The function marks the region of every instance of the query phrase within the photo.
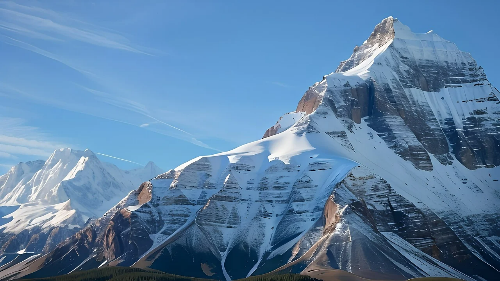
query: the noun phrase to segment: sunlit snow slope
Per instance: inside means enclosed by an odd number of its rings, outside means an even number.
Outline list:
[[[299,103],[296,112],[286,115],[266,132],[263,139],[220,154],[197,158],[155,178],[130,194],[98,221],[80,232],[26,269],[36,271],[34,276],[47,276],[109,264],[153,268],[176,274],[230,280],[277,270],[306,273],[322,269],[342,269],[370,279],[404,279],[421,276],[446,276],[472,280],[498,280],[500,265],[500,121],[499,93],[488,81],[484,73],[471,56],[432,32],[417,34],[390,16],[381,22],[362,46],[356,47],[351,58],[341,63],[337,70],[309,88]]]
[[[24,163],[20,163],[12,168],[8,173],[0,177],[0,210],[2,218],[0,222],[0,253],[15,253],[22,250],[38,253],[49,250],[61,241],[70,236],[83,226],[89,219],[100,217],[142,182],[150,179],[161,173],[160,169],[150,162],[146,167],[129,171],[124,171],[111,164],[101,162],[90,150],[81,151],[69,149],[56,150],[45,162],[40,160]]]

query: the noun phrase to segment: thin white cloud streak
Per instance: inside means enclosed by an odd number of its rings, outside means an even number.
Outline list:
[[[57,23],[51,20],[3,8],[0,8],[0,15],[3,15],[4,20],[10,20],[10,23],[17,22],[17,28],[13,29],[13,31],[26,35],[33,34],[29,32],[23,32],[22,29],[24,29],[44,31],[57,34],[63,37],[79,41],[98,46],[132,52],[147,55],[151,54],[139,50],[130,46],[124,42],[120,42],[110,39],[109,36],[105,36],[95,33],[95,31],[89,31]]]
[[[1,144],[0,145],[0,151],[5,152],[11,154],[38,156],[47,157],[51,155],[51,152],[37,148],[26,147],[13,145]]]
[[[15,158],[18,158],[13,155],[12,154],[1,151],[0,152],[0,158],[17,159]]]
[[[45,16],[49,16],[54,18],[58,18],[59,20],[63,20],[64,18],[60,16],[61,15],[53,11],[34,6],[28,6],[19,4],[15,2],[9,1],[2,1],[1,3],[4,7],[8,7],[12,10],[24,11],[25,12],[33,14],[44,14]]]
[[[158,119],[151,115],[150,111],[148,110],[146,106],[136,101],[135,101],[121,97],[117,97],[105,92],[99,91],[85,87],[81,86],[84,89],[100,97],[105,102],[111,105],[140,114],[144,116],[152,119],[158,123],[160,123],[190,136],[190,137],[194,137],[194,135],[184,130],[172,125]]]
[[[153,132],[166,136],[175,138],[180,140],[185,141],[197,146],[208,149],[218,152],[223,152],[222,150],[212,147],[194,138],[179,137],[160,129],[147,127],[149,128],[144,128],[146,129]]]
[[[121,97],[117,97],[105,92],[100,91],[92,89],[79,85],[80,87],[97,96],[101,98],[101,100],[113,106],[127,110],[144,116],[153,120],[157,123],[161,124],[180,132],[187,136],[182,137],[167,133],[151,128],[150,124],[146,122],[147,126],[142,126],[146,124],[139,125],[139,127],[153,131],[160,134],[172,137],[189,142],[195,145],[212,150],[219,152],[223,152],[220,150],[212,147],[199,140],[192,134],[182,129],[165,122],[151,115],[150,111],[148,110],[146,106],[136,101]],[[119,121],[129,125],[131,123]],[[111,120],[116,121],[118,120],[108,119]],[[138,126],[133,124],[131,125]]]
[[[36,102],[59,108],[69,111],[84,114],[91,116],[124,124],[130,125],[136,127],[140,127],[140,125],[129,122],[122,120],[111,118],[88,111],[89,106],[86,106],[79,108],[73,103],[66,103],[60,100],[54,100],[43,98],[39,95],[30,94],[11,87],[6,87],[8,90],[13,91],[30,99]],[[194,145],[212,150],[218,152],[222,152],[221,150],[212,147],[193,137],[193,135],[181,129],[180,128],[179,132],[185,132],[190,136],[181,136],[174,134],[170,132],[166,132],[157,128],[152,128],[152,126],[147,126],[142,128],[162,135],[174,138],[190,143]],[[135,113],[140,114],[146,117],[150,117],[138,109],[144,106],[135,102],[133,107],[129,107],[114,105],[117,107],[131,111]],[[155,121],[156,119],[161,124],[168,124],[153,117]],[[113,105],[112,102],[108,104]],[[169,128],[175,126],[168,126]]]
[[[77,84],[80,87],[101,98],[101,101],[113,106],[142,115],[153,120],[157,123],[164,125],[185,135],[183,136],[177,135],[171,132],[166,132],[150,126],[141,126],[143,124],[135,124],[126,121],[108,117],[98,114],[90,112],[89,109],[95,107],[84,106],[80,106],[80,104],[65,102],[60,99],[49,99],[36,94],[29,93],[1,83],[0,86],[9,91],[12,91],[36,102],[56,107],[61,109],[84,114],[108,120],[146,129],[162,135],[171,137],[188,142],[194,145],[218,152],[223,152],[199,140],[192,134],[184,130],[160,120],[149,114],[147,107],[140,103],[129,99],[118,97],[114,97],[110,94],[85,87]]]
[[[139,114],[152,119],[158,123],[166,126],[184,134],[183,136],[154,127],[152,123],[146,123],[150,125],[141,127],[142,124],[136,124],[122,120],[111,118],[88,111],[88,105],[81,108],[77,108],[74,103],[66,103],[60,100],[52,100],[43,98],[39,95],[30,94],[11,87],[5,87],[11,91],[14,91],[37,102],[70,111],[80,113],[99,118],[133,126],[142,128],[162,135],[178,139],[192,144],[201,147],[218,152],[222,152],[222,150],[212,147],[194,137],[193,134],[162,121],[146,113],[147,111],[145,106],[137,102],[124,103],[123,101],[129,101],[126,99],[122,99],[121,104],[109,102],[108,104]],[[103,92],[93,90],[96,93],[107,94]],[[80,86],[85,89],[91,90],[87,88]],[[126,106],[127,103],[130,106]]]
[[[94,32],[71,26],[57,23],[52,20],[31,14],[43,14],[44,17],[48,17],[61,21],[65,21],[72,20],[52,11],[36,7],[25,6],[10,2],[1,3],[5,8],[0,8],[0,16],[3,15],[0,28],[33,38],[51,40],[59,40],[55,36],[61,37],[62,41],[69,38],[94,45],[150,55],[130,46],[125,38],[113,33],[106,33],[105,36],[98,34],[97,28]],[[39,95],[30,94],[17,89],[10,89],[38,102],[58,107],[63,109],[132,125],[147,129],[161,134],[183,140],[198,146],[220,152],[220,150],[213,148],[199,140],[192,134],[178,127],[174,126],[159,119],[152,115],[146,107],[142,104],[133,100],[115,96],[95,90],[82,87],[93,94],[101,97],[101,100],[113,106],[137,113],[155,121],[154,123],[149,122],[144,124],[159,123],[183,134],[185,136],[175,134],[170,132],[151,130],[150,126],[143,126],[120,120],[108,118],[100,113],[96,114],[88,111],[90,107],[78,105],[58,99],[53,99],[43,98]],[[55,54],[23,41],[15,38],[0,34],[0,37],[4,43],[19,47],[56,61],[83,74],[95,81],[95,75],[89,71],[82,69],[77,65]],[[87,23],[79,22],[79,24],[89,25]],[[118,41],[111,39],[112,37],[119,39]]]
[[[0,164],[0,167],[3,167],[9,169],[15,166],[15,164]]]
[[[151,124],[145,123],[143,124],[142,124],[138,127],[145,128],[143,127],[147,127]]]
[[[117,157],[101,153],[97,152],[96,154],[107,157],[122,161],[131,163],[136,164],[140,166],[144,166],[144,165],[133,161]]]
[[[91,76],[94,76],[94,74],[88,71],[82,69],[69,62],[68,61],[61,58],[52,53],[47,51],[25,42],[8,36],[2,35],[0,33],[0,36],[7,39],[8,40],[3,40],[4,43],[24,49],[54,60],[83,74]]]
[[[24,125],[24,120],[20,118],[13,118],[2,116],[0,116],[0,132],[5,132],[10,135],[0,134],[0,157],[4,158],[17,159],[17,155],[22,155],[42,157],[49,157],[53,151],[62,147],[67,147],[67,145],[51,141],[47,139],[47,136],[39,132],[38,128]]]
[[[21,118],[14,118],[1,115],[0,116],[0,132],[4,132],[3,133],[7,132],[25,137],[26,137],[34,135],[40,136],[36,132],[37,128],[35,127],[23,125],[25,124],[25,120]],[[2,109],[4,108],[0,108],[0,110]]]
[[[31,30],[28,29],[14,24],[3,21],[0,21],[0,28],[1,28],[7,31],[19,33],[26,35],[29,37],[46,40],[59,41],[63,41],[61,40],[56,38],[42,33]]]
[[[197,141],[199,141],[199,140],[196,140],[194,137],[193,134],[190,133],[179,128],[162,121],[150,115],[145,115],[145,116],[150,118],[156,121],[157,122],[162,124],[179,131],[184,133],[188,135],[193,137],[192,139],[194,139]]]
[[[216,148],[210,146],[200,141],[195,138],[187,139],[185,137],[181,137],[155,128],[151,128],[151,126],[145,126],[147,127],[142,127],[143,128],[149,131],[165,136],[181,140],[182,141],[188,142],[194,145],[208,149],[218,152],[223,152],[223,151]],[[142,126],[140,125],[139,125],[124,121],[105,117],[88,113],[82,112],[78,112],[81,113],[86,114],[95,117],[100,118],[111,121],[128,125],[136,127],[140,127]],[[68,110],[70,109],[66,109],[64,110]]]
[[[36,148],[46,149],[50,149],[54,150],[62,147],[60,144],[55,144],[50,142],[37,140],[32,140],[20,137],[15,137],[4,135],[0,135],[0,143],[12,145],[22,146]]]

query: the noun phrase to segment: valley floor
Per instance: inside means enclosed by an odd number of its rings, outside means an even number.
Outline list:
[[[80,271],[65,275],[45,278],[36,278],[32,279],[28,278],[22,280],[33,281],[37,280],[42,281],[88,281],[92,280],[107,281],[134,281],[138,280],[157,281],[215,281],[211,279],[206,279],[187,277],[170,274],[155,270],[147,270],[135,268],[123,267],[106,267],[102,268],[84,271]],[[313,272],[309,272],[308,275],[290,274],[278,274],[273,275],[269,274],[258,276],[254,276],[238,280],[239,281],[316,281],[320,280],[325,281],[387,281],[362,278],[348,272],[340,270],[316,270]],[[437,277],[427,277],[421,278],[409,279],[412,281],[459,281],[461,279]]]

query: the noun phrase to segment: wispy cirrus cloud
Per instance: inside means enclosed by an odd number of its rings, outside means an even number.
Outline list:
[[[11,37],[0,34],[0,38],[4,43],[24,49],[40,55],[50,59],[54,60],[71,68],[83,74],[93,76],[93,73],[90,72],[81,68],[74,63],[70,62],[70,61],[50,52],[28,43]]]
[[[66,110],[81,113],[100,118],[142,128],[162,135],[171,137],[188,142],[194,145],[212,150],[217,152],[221,152],[221,150],[213,147],[200,140],[193,134],[183,129],[166,122],[154,116],[147,106],[140,102],[135,100],[101,91],[78,85],[82,89],[92,95],[88,100],[94,100],[92,106],[89,106],[89,102],[81,104],[62,99],[51,99],[37,93],[24,91],[5,84],[0,83],[0,94],[2,90],[7,93],[14,93],[18,96],[22,96],[38,103],[52,106]],[[117,109],[121,113],[117,115],[110,107]],[[96,100],[101,102],[101,104],[95,104]]]
[[[28,156],[29,160],[38,159],[44,160],[48,157],[56,150],[65,147],[71,147],[70,145],[63,143],[51,140],[49,136],[40,132],[39,128],[25,125],[24,126],[25,120],[18,118],[13,118],[2,116],[0,116],[0,132],[11,132],[11,135],[0,134],[0,168],[9,168],[15,165],[11,163],[14,159],[16,161],[23,156]],[[144,166],[143,164],[130,160],[98,152],[95,154],[121,161],[135,164],[140,166]]]
[[[153,115],[153,114],[148,108],[148,107],[140,102],[127,98],[88,88],[89,87],[79,86],[93,94],[107,104],[141,115],[150,121],[154,122],[142,123],[138,125],[133,125],[158,133],[186,141],[198,146],[219,152],[221,152],[221,150],[212,147],[196,138],[193,134],[185,130],[161,120]],[[124,123],[131,124],[128,121]]]
[[[66,146],[63,144],[55,143],[47,141],[41,141],[37,139],[28,139],[21,137],[16,137],[5,135],[0,135],[0,152],[16,154],[30,155],[47,156],[56,149]],[[39,136],[35,136],[33,137],[39,138]]]
[[[10,164],[8,164],[0,163],[0,167],[5,169],[5,170],[9,169],[15,165],[14,163]]]
[[[0,21],[0,29],[4,29],[3,30],[26,35],[29,37],[46,40],[60,41],[60,39],[44,34],[43,33],[31,30],[24,27],[1,20]]]
[[[45,134],[41,133],[37,127],[27,126],[25,124],[25,120],[18,118],[12,118],[4,116],[0,116],[0,158],[9,159],[16,159],[20,156],[29,156],[45,158],[50,155],[53,151],[62,147],[67,147],[69,145],[53,141]]]
[[[139,127],[156,133],[185,141],[195,145],[219,152],[220,150],[212,147],[199,139],[192,133],[174,124],[179,123],[171,120],[167,122],[154,110],[150,110],[142,95],[124,90],[121,81],[113,83],[113,79],[109,79],[109,75],[93,62],[94,54],[100,54],[103,48],[110,49],[114,52],[123,55],[144,58],[152,53],[156,54],[161,52],[143,47],[133,43],[123,35],[117,32],[94,25],[48,9],[20,4],[3,0],[0,4],[0,42],[26,50],[57,62],[84,75],[75,77],[74,85],[67,85],[74,82],[69,80],[57,82],[67,86],[64,91],[39,90],[9,81],[0,81],[0,91],[9,98],[23,99],[40,104],[64,109]],[[46,148],[23,146],[32,150],[17,148],[12,144],[4,143],[4,150],[19,154],[23,153],[35,155],[42,155]],[[70,49],[75,46],[80,47],[86,44],[92,45],[88,53],[72,56],[60,50]],[[66,90],[75,85],[77,89]],[[154,103],[148,104],[154,107]]]
[[[1,144],[0,142],[0,151],[4,153],[9,153],[10,155],[15,154],[21,155],[36,156],[46,157],[50,155],[52,151],[48,151],[43,149],[30,147],[19,145],[13,145]]]
[[[151,55],[145,52],[134,46],[124,37],[118,34],[101,30],[89,24],[79,21],[75,21],[70,18],[65,18],[61,15],[44,9],[5,2],[0,9],[0,16],[3,20],[0,23],[0,28],[12,32],[28,37],[47,40],[74,40],[102,47],[115,49],[142,54]]]
[[[0,151],[0,158],[16,159],[17,157],[9,153],[2,151]]]

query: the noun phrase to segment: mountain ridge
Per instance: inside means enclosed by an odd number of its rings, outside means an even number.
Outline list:
[[[16,270],[37,271],[40,277],[108,265],[117,265],[156,269],[175,274],[230,280],[266,273],[278,269],[285,272],[304,273],[322,270],[341,269],[366,278],[404,279],[427,276],[455,277],[465,280],[494,280],[500,278],[500,187],[498,183],[500,172],[500,152],[499,93],[488,81],[482,69],[469,54],[461,51],[453,44],[432,33],[414,34],[398,20],[391,17],[382,21],[362,46],[355,48],[352,57],[341,63],[337,69],[309,88],[299,102],[295,115],[288,114],[264,134],[264,138],[244,145],[230,151],[196,158],[158,176],[131,192],[104,216],[80,231],[34,263],[19,265]]]

